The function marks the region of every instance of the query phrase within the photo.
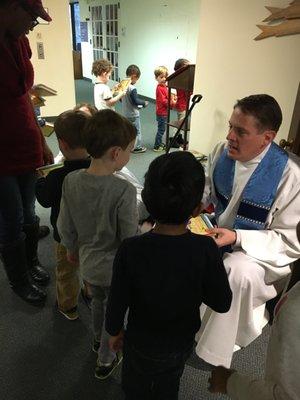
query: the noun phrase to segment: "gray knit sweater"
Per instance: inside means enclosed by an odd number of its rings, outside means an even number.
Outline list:
[[[136,200],[136,189],[131,183],[114,175],[102,176],[91,175],[83,169],[75,171],[67,175],[64,181],[60,211],[57,225],[62,244],[72,252],[79,250],[80,269],[84,280],[94,285],[103,286],[110,286],[114,256],[122,240],[135,235],[138,228],[138,218]]]

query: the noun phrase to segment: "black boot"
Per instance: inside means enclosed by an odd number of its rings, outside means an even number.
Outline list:
[[[25,247],[25,243],[24,238],[18,241],[8,245],[2,246],[0,251],[1,259],[3,263],[8,278],[11,286],[15,293],[28,303],[39,305],[45,302],[46,297],[46,293],[35,285],[31,283],[28,276],[27,267]]]
[[[27,224],[23,226],[23,230],[26,235],[25,243],[26,247],[26,251],[28,270],[30,275],[35,282],[41,285],[47,285],[50,279],[50,276],[48,272],[44,270],[43,266],[40,264],[37,253],[38,244],[39,236],[39,219],[36,223],[32,224]]]

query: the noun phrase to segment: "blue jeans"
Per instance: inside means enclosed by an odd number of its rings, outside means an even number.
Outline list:
[[[125,393],[125,400],[177,400],[181,376],[183,374],[185,363],[192,351],[193,347],[193,341],[187,345],[186,349],[169,354],[154,357],[144,354],[127,341],[125,333],[123,352],[122,381],[122,387]]]
[[[35,205],[35,185],[37,177],[35,172],[31,172],[16,176],[0,176],[0,247],[14,242],[23,237],[23,224],[33,224],[36,222]]]
[[[141,126],[140,120],[140,116],[135,116],[137,117],[127,118],[135,127],[137,133],[136,140],[134,148],[141,148],[142,146]]]
[[[162,143],[162,138],[165,132],[166,127],[167,117],[166,116],[162,116],[156,115],[157,125],[157,134],[156,134],[154,147],[159,147]]]

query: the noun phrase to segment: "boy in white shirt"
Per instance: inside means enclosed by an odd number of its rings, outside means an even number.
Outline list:
[[[114,106],[116,102],[120,100],[126,93],[126,91],[119,90],[117,95],[113,97],[112,91],[107,84],[110,78],[113,68],[111,62],[105,59],[95,60],[92,67],[92,74],[96,77],[96,81],[94,87],[94,104],[98,110],[106,109],[110,109],[114,110]]]

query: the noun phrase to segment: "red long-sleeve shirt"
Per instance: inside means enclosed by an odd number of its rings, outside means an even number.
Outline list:
[[[167,116],[168,98],[168,90],[167,86],[160,84],[158,84],[156,90],[156,114],[160,116]]]

